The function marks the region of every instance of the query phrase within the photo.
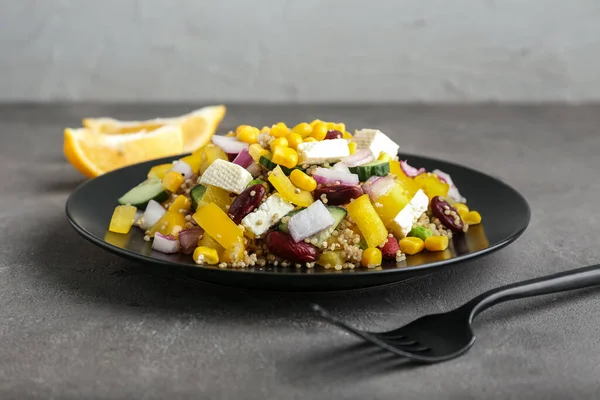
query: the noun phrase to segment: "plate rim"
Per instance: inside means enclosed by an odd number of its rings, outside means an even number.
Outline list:
[[[265,276],[281,278],[290,277],[305,279],[315,279],[322,278],[324,274],[282,274],[281,272],[263,271],[259,273],[243,268],[217,268],[199,264],[193,265],[159,259],[146,255],[132,252],[114,245],[90,233],[77,223],[70,213],[69,208],[75,194],[85,187],[98,179],[106,179],[120,171],[150,162],[159,162],[191,154],[190,153],[145,161],[116,169],[94,178],[88,179],[77,186],[70,194],[65,204],[65,213],[70,224],[79,235],[94,244],[116,255],[139,262],[146,262],[168,267],[198,268],[206,271],[253,276]],[[509,234],[502,240],[489,247],[448,259],[431,262],[424,264],[393,269],[370,271],[369,274],[383,275],[396,273],[419,272],[430,269],[434,272],[441,267],[460,263],[492,253],[503,248],[517,240],[529,227],[531,220],[531,208],[525,196],[501,179],[489,174],[458,163],[415,153],[407,153],[399,152],[398,155],[419,157],[434,162],[438,161],[459,168],[468,170],[499,183],[519,197],[525,207],[526,214],[522,226]],[[363,274],[336,273],[326,275],[330,277],[337,276],[333,279],[345,279],[352,278],[356,279]]]

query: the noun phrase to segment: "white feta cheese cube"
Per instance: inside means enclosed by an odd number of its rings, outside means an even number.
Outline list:
[[[357,144],[357,149],[369,149],[375,158],[378,158],[381,152],[384,152],[392,157],[396,157],[399,149],[399,146],[380,130],[372,129],[362,129],[356,131],[353,139]]]
[[[290,234],[295,242],[298,242],[326,229],[335,223],[335,221],[331,214],[322,202],[318,200],[305,209],[292,216],[288,224],[288,227]]]
[[[410,201],[397,215],[391,223],[390,228],[397,237],[406,237],[422,214],[427,210],[429,203],[429,198],[420,188]]]
[[[264,201],[256,210],[244,217],[241,223],[246,229],[252,232],[255,236],[259,236],[263,234],[273,225],[279,222],[280,219],[294,209],[293,205],[285,200],[278,194],[273,194]]]
[[[307,142],[299,144],[297,148],[300,164],[322,164],[329,161],[330,163],[340,161],[341,159],[350,155],[348,145],[348,141],[345,139],[333,139],[316,142]]]
[[[253,179],[252,175],[244,168],[239,165],[220,159],[217,159],[210,165],[201,177],[200,183],[204,185],[209,185],[218,187],[233,193],[240,194]]]

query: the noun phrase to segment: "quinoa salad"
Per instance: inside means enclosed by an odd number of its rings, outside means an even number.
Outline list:
[[[289,128],[282,122],[261,129],[243,124],[224,136],[213,136],[211,143],[171,163],[152,166],[144,181],[121,196],[110,221],[109,231],[127,235],[133,227],[141,229],[154,250],[168,254],[180,253],[189,254],[197,264],[217,266],[221,268],[243,268],[268,264],[296,268],[321,266],[327,269],[377,268],[385,261],[398,262],[423,251],[446,251],[451,236],[466,233],[470,225],[481,223],[481,215],[468,207],[450,175],[440,170],[426,171],[397,158],[399,145],[378,129],[358,129],[351,135],[344,124],[316,120]]]

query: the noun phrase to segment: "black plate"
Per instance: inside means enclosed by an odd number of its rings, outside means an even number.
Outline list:
[[[465,260],[493,252],[509,244],[521,235],[530,222],[530,209],[525,199],[511,187],[493,177],[459,165],[414,155],[400,154],[401,159],[407,159],[412,165],[425,167],[429,170],[440,169],[452,175],[454,181],[468,201],[470,207],[479,211],[483,218],[482,224],[471,227],[467,233],[453,238],[449,249],[443,252],[424,252],[414,256],[408,256],[406,261],[401,263],[387,263],[374,270],[360,269],[337,271],[316,266],[313,270],[269,266],[244,269],[221,269],[217,267],[195,265],[190,255],[167,255],[152,250],[150,243],[144,241],[142,230],[133,228],[128,235],[114,234],[107,230],[118,197],[143,180],[151,166],[171,161],[173,157],[139,164],[117,170],[85,182],[72,193],[66,204],[66,212],[70,222],[77,232],[93,243],[121,256],[144,263],[149,266],[167,268],[172,272],[203,281],[224,285],[266,290],[285,291],[325,291],[355,289],[391,283],[434,272],[445,266],[453,265]]]

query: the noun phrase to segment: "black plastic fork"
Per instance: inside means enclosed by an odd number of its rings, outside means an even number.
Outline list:
[[[463,305],[449,312],[424,316],[402,327],[386,332],[372,332],[360,330],[353,327],[333,316],[327,311],[317,304],[312,305],[313,310],[329,321],[342,329],[382,348],[416,362],[425,363],[436,363],[452,359],[466,352],[473,345],[475,338],[471,326],[472,321],[475,316],[494,305],[505,301],[584,288],[600,285],[600,264],[598,264],[520,282],[504,286],[491,290],[480,295]]]

